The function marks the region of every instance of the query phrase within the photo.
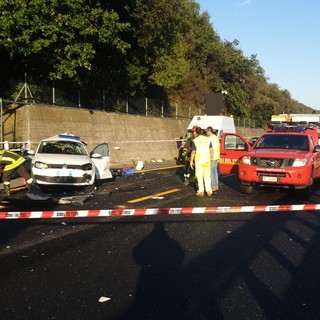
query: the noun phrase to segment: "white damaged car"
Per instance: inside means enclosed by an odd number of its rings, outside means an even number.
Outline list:
[[[93,185],[96,180],[113,178],[110,169],[109,145],[105,143],[100,144],[89,154],[84,143],[81,141],[80,137],[68,134],[61,134],[42,140],[39,144],[35,152],[29,150],[29,154],[32,158],[31,165],[31,172],[36,184],[43,186],[89,186]]]

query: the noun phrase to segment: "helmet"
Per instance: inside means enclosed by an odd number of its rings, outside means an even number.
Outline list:
[[[194,125],[196,126],[193,126],[191,130],[192,132],[196,130],[198,126]]]

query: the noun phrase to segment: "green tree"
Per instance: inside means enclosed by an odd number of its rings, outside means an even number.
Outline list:
[[[208,59],[215,45],[219,40],[219,38],[213,29],[209,21],[209,16],[207,12],[201,14],[199,13],[200,9],[199,5],[193,1],[184,1],[183,13],[181,16],[181,25],[179,37],[183,39],[185,51],[185,58],[189,65],[189,72],[186,78],[182,76],[177,82],[169,91],[171,96],[175,97],[174,100],[178,100],[189,107],[192,99],[197,110],[204,109],[205,96],[210,91],[208,85],[208,79],[210,79],[210,75],[207,70],[207,65]]]
[[[263,103],[259,104],[256,104],[252,110],[250,116],[251,114],[251,118],[256,120],[256,126],[261,127],[266,127],[267,122],[271,120],[271,116],[276,113],[274,111],[274,104],[270,103]]]
[[[0,42],[1,54],[10,58],[11,66],[18,74],[22,69],[34,78],[69,79],[76,83],[84,83],[80,73],[88,74],[92,69],[92,64],[99,49],[103,46],[110,47],[120,55],[131,46],[121,39],[121,33],[128,28],[128,24],[120,22],[116,12],[109,12],[101,8],[98,1],[89,2],[84,0],[35,0],[31,1],[23,0],[0,0]]]
[[[152,72],[150,78],[154,83],[161,87],[170,88],[182,82],[188,76],[190,69],[190,65],[187,59],[185,53],[186,51],[182,40],[174,45],[170,54],[165,54],[159,57],[153,65]]]
[[[225,102],[226,113],[235,116],[247,116],[248,111],[247,100],[247,93],[242,89],[240,84],[235,82],[236,83],[230,83],[225,85],[227,93],[224,100]]]
[[[222,41],[210,21],[210,15],[206,12],[200,13],[200,5],[194,0],[111,0],[107,1],[89,0],[0,0],[0,94],[17,92],[16,84],[23,80],[24,73],[28,74],[28,82],[35,86],[38,95],[47,100],[50,95],[47,90],[53,81],[62,91],[77,93],[80,87],[83,96],[90,102],[101,100],[100,93],[110,98],[138,95],[148,95],[162,100],[165,98],[181,105],[187,115],[192,110],[204,109],[205,94],[218,90],[227,90],[228,94],[224,99],[226,112],[238,116],[252,115],[259,111],[259,122],[267,121],[271,108],[273,113],[288,112],[288,113],[311,112],[313,110],[292,99],[291,92],[269,82],[255,54],[247,58],[239,48],[239,41]],[[72,93],[67,98],[74,99]]]

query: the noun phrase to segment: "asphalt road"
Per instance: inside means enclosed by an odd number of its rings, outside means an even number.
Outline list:
[[[0,319],[18,319],[201,319],[319,319],[320,239],[320,219],[317,211],[299,212],[175,215],[93,218],[9,220],[0,220]],[[301,199],[294,194],[277,191],[256,190],[250,195],[239,194],[236,176],[221,176],[221,188],[213,197],[196,198],[193,182],[188,186],[183,186],[179,167],[173,169],[139,173],[132,177],[119,177],[114,181],[100,185],[93,196],[81,202],[64,205],[33,203],[22,200],[0,210],[78,210],[150,207],[190,207],[259,205],[309,203],[319,203],[320,190],[315,189],[313,195],[307,199]],[[171,190],[179,190],[162,196],[153,196]],[[105,302],[98,301],[105,297]]]

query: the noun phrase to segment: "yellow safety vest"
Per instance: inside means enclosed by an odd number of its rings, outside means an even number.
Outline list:
[[[199,164],[208,163],[210,163],[210,149],[211,143],[210,139],[206,136],[202,135],[200,135],[194,139],[193,142],[195,145],[196,149],[195,158],[195,162]]]
[[[213,160],[220,160],[220,141],[218,137],[214,134],[209,137],[210,138],[213,150]]]
[[[11,151],[5,150],[0,150],[0,164],[1,166],[5,166],[4,171],[9,171],[15,169],[21,165],[26,161],[26,159]]]

